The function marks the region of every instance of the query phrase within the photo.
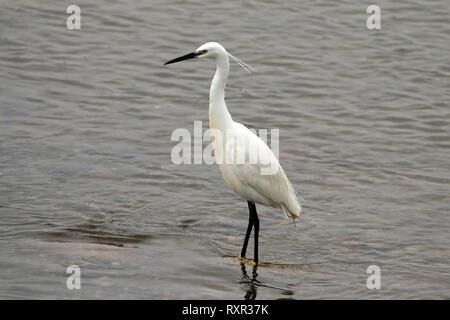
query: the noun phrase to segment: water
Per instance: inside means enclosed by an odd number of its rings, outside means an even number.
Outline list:
[[[212,1],[112,1],[80,2],[82,30],[66,30],[67,2],[3,0],[0,5],[0,239],[0,298],[33,298],[245,299],[256,295],[256,299],[355,298],[450,298],[449,266],[450,152],[450,56],[449,1],[377,1],[381,8],[381,31],[366,30],[367,5],[356,1],[248,1],[244,4]],[[213,61],[192,61],[164,67],[162,62],[189,52],[208,41],[217,41],[259,71],[249,74],[233,63],[227,89],[227,102],[234,119],[257,128],[280,128],[280,162],[303,199],[304,214],[293,228],[279,210],[258,206],[261,224],[260,249],[261,266],[257,270],[257,282],[252,281],[252,266],[245,265],[246,277],[236,256],[240,251],[248,217],[247,204],[227,188],[216,165],[173,165],[170,159],[172,130],[184,127],[193,133],[194,120],[203,120],[204,130],[208,127],[208,89],[214,69]],[[81,268],[81,290],[66,289],[66,267],[75,264]],[[381,267],[381,290],[368,290],[366,269],[370,264]]]

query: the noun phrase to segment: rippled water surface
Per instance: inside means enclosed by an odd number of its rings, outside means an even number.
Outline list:
[[[0,298],[32,298],[245,299],[365,298],[450,298],[450,215],[450,88],[450,3],[446,0],[424,1],[380,1],[382,30],[367,30],[367,4],[359,1],[151,1],[81,1],[81,30],[66,29],[67,1],[2,0],[0,4],[0,234]],[[203,120],[203,129],[207,129],[209,88],[215,64],[205,59],[166,66],[161,63],[191,51],[207,41],[217,41],[258,70],[250,75],[233,62],[227,89],[227,104],[235,120],[259,128],[280,128],[280,162],[301,197],[305,213],[293,228],[279,210],[257,206],[261,222],[259,282],[252,281],[252,267],[237,261],[248,221],[247,204],[227,187],[216,165],[173,165],[170,156],[174,144],[170,134],[179,127],[193,132],[194,121]],[[81,269],[81,290],[66,289],[66,267],[77,264]],[[368,290],[366,269],[370,264],[381,267],[381,290]]]

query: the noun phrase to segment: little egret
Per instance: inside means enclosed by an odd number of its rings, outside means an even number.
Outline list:
[[[229,56],[247,71],[252,68],[244,62],[228,53],[223,46],[215,42],[208,42],[201,46],[195,51],[169,61],[163,64],[165,65],[190,59],[208,57],[214,59],[216,63],[216,71],[212,81],[210,91],[209,120],[216,161],[225,181],[231,189],[247,201],[249,210],[249,222],[241,253],[241,258],[245,258],[248,243],[251,232],[254,226],[254,262],[258,265],[258,249],[259,221],[255,203],[282,209],[286,216],[294,221],[298,218],[302,210],[293,188],[276,157],[264,141],[242,124],[233,121],[225,102],[225,87],[229,72]],[[274,170],[266,170],[268,165]],[[237,159],[246,159],[239,162]]]

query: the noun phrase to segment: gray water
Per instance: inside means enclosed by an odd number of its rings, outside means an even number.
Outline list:
[[[370,4],[357,1],[196,1],[77,1],[81,9],[81,30],[66,29],[68,1],[0,1],[0,297],[4,299],[68,298],[209,299],[316,299],[360,298],[365,299],[450,298],[450,217],[450,87],[450,3],[446,0],[424,1],[379,1]],[[258,70],[250,75],[233,62],[226,95],[229,109],[235,120],[259,128],[280,128],[280,162],[299,195],[305,212],[293,227],[279,210],[257,206],[261,222],[260,259],[256,280],[252,282],[252,265],[244,264],[245,274],[238,259],[248,219],[247,204],[227,187],[216,165],[176,165],[171,162],[172,132],[179,127],[193,132],[194,121],[202,120],[207,129],[209,88],[215,64],[206,59],[165,66],[161,63],[191,51],[207,41],[216,41]],[[366,29],[367,5],[374,4],[381,6],[381,30]],[[66,267],[77,264],[81,270],[81,290],[66,289]],[[381,290],[369,290],[366,286],[368,265],[381,267]]]

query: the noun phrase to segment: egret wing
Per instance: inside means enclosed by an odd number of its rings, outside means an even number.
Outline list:
[[[249,187],[258,195],[259,203],[274,207],[281,208],[288,217],[297,218],[301,212],[301,207],[298,202],[295,191],[292,186],[277,159],[265,142],[244,126],[240,125],[241,134],[245,135],[249,141],[245,144],[237,144],[236,149],[236,153],[244,152],[246,155],[246,159],[251,159],[251,153],[256,151],[252,148],[247,147],[253,144],[257,146],[258,157],[256,157],[256,161],[249,161],[243,164],[232,165],[232,170],[235,176],[239,179],[241,183]]]

